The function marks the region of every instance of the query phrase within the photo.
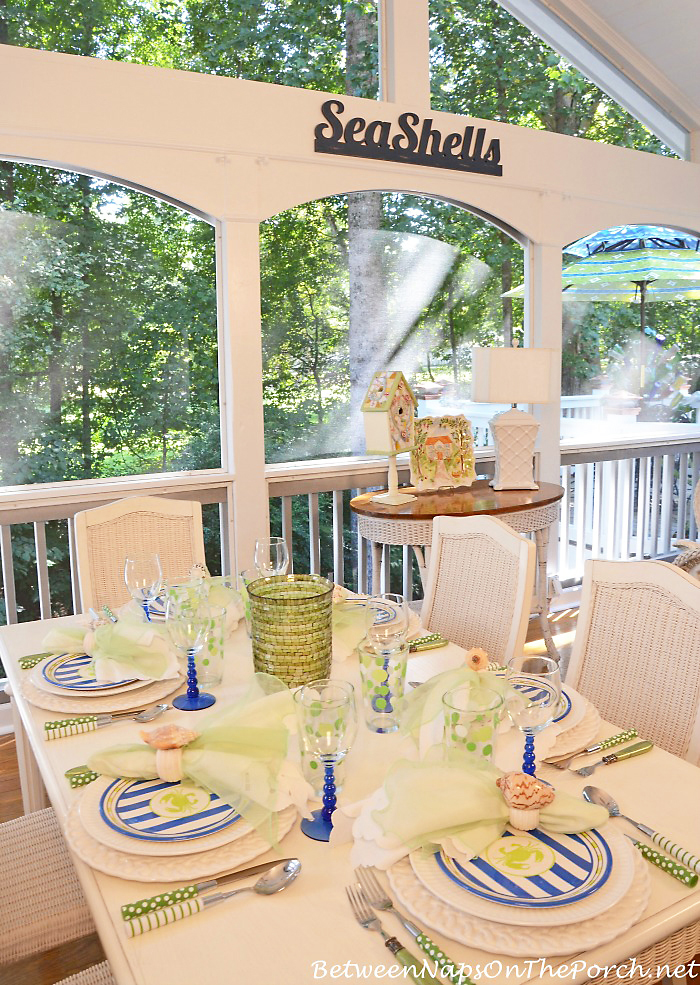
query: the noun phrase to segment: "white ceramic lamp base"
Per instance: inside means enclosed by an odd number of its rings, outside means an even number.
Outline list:
[[[529,413],[514,408],[491,419],[490,426],[494,441],[496,459],[494,479],[489,484],[496,490],[523,489],[536,490],[540,488],[534,480],[533,469],[533,460],[536,440],[539,429],[539,423],[535,417]]]
[[[381,493],[372,497],[373,501],[385,505],[396,506],[408,503],[416,499],[415,495],[404,493],[398,491],[398,474],[395,455],[389,455],[388,490],[386,493]]]

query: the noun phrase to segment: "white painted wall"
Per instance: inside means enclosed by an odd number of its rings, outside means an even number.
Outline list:
[[[237,564],[250,564],[253,542],[267,526],[267,498],[264,494],[257,225],[264,219],[305,201],[356,190],[381,189],[437,196],[486,213],[515,229],[528,250],[527,277],[531,290],[526,314],[529,343],[561,349],[561,246],[595,230],[622,223],[657,223],[700,231],[700,165],[530,129],[437,113],[429,114],[443,134],[461,130],[466,124],[485,125],[489,136],[501,139],[502,178],[422,167],[316,154],[312,145],[325,93],[0,45],[0,91],[11,97],[0,101],[0,155],[100,175],[164,196],[217,223],[218,231],[224,464],[236,471]],[[426,107],[400,101],[402,91],[423,102],[426,73],[411,77],[406,56],[386,62],[384,91],[395,94],[396,102],[341,97],[347,114],[396,122],[401,112],[427,113]],[[558,408],[541,409],[542,478],[556,481],[558,474]],[[416,51],[425,53],[425,0],[405,0],[416,27]],[[397,3],[386,5],[383,45],[411,36],[396,27]]]

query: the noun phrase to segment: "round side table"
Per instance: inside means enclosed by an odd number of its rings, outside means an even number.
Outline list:
[[[538,490],[493,490],[486,480],[477,480],[469,487],[423,492],[411,488],[417,499],[401,506],[386,506],[372,500],[376,493],[366,493],[351,500],[350,507],[357,516],[359,534],[371,543],[373,561],[372,594],[380,593],[383,545],[410,545],[416,555],[422,583],[425,587],[432,537],[432,520],[438,516],[460,516],[489,515],[496,516],[521,533],[534,533],[538,568],[537,587],[537,609],[547,650],[557,660],[559,655],[554,644],[548,619],[550,597],[548,592],[547,559],[550,525],[558,518],[559,504],[565,490],[557,484],[541,482]]]

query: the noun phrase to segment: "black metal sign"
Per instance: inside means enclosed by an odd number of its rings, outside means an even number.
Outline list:
[[[322,113],[326,121],[315,128],[315,152],[419,165],[497,176],[502,176],[499,140],[494,138],[486,145],[486,129],[482,127],[466,126],[463,133],[450,133],[443,137],[441,131],[433,128],[433,118],[421,119],[417,114],[410,112],[401,114],[398,119],[398,130],[390,121],[374,120],[367,123],[363,118],[353,117],[344,122],[340,117],[345,108],[341,100],[333,99],[323,103]]]

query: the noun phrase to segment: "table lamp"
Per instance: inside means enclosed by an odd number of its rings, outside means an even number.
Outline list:
[[[533,456],[540,422],[531,414],[517,409],[517,403],[548,403],[555,400],[559,391],[557,350],[542,348],[518,348],[515,341],[512,347],[489,348],[479,347],[472,348],[472,400],[476,402],[497,403],[512,403],[511,409],[496,416],[489,421],[495,447],[495,476],[490,485],[497,490],[522,489],[538,490],[533,473]]]

